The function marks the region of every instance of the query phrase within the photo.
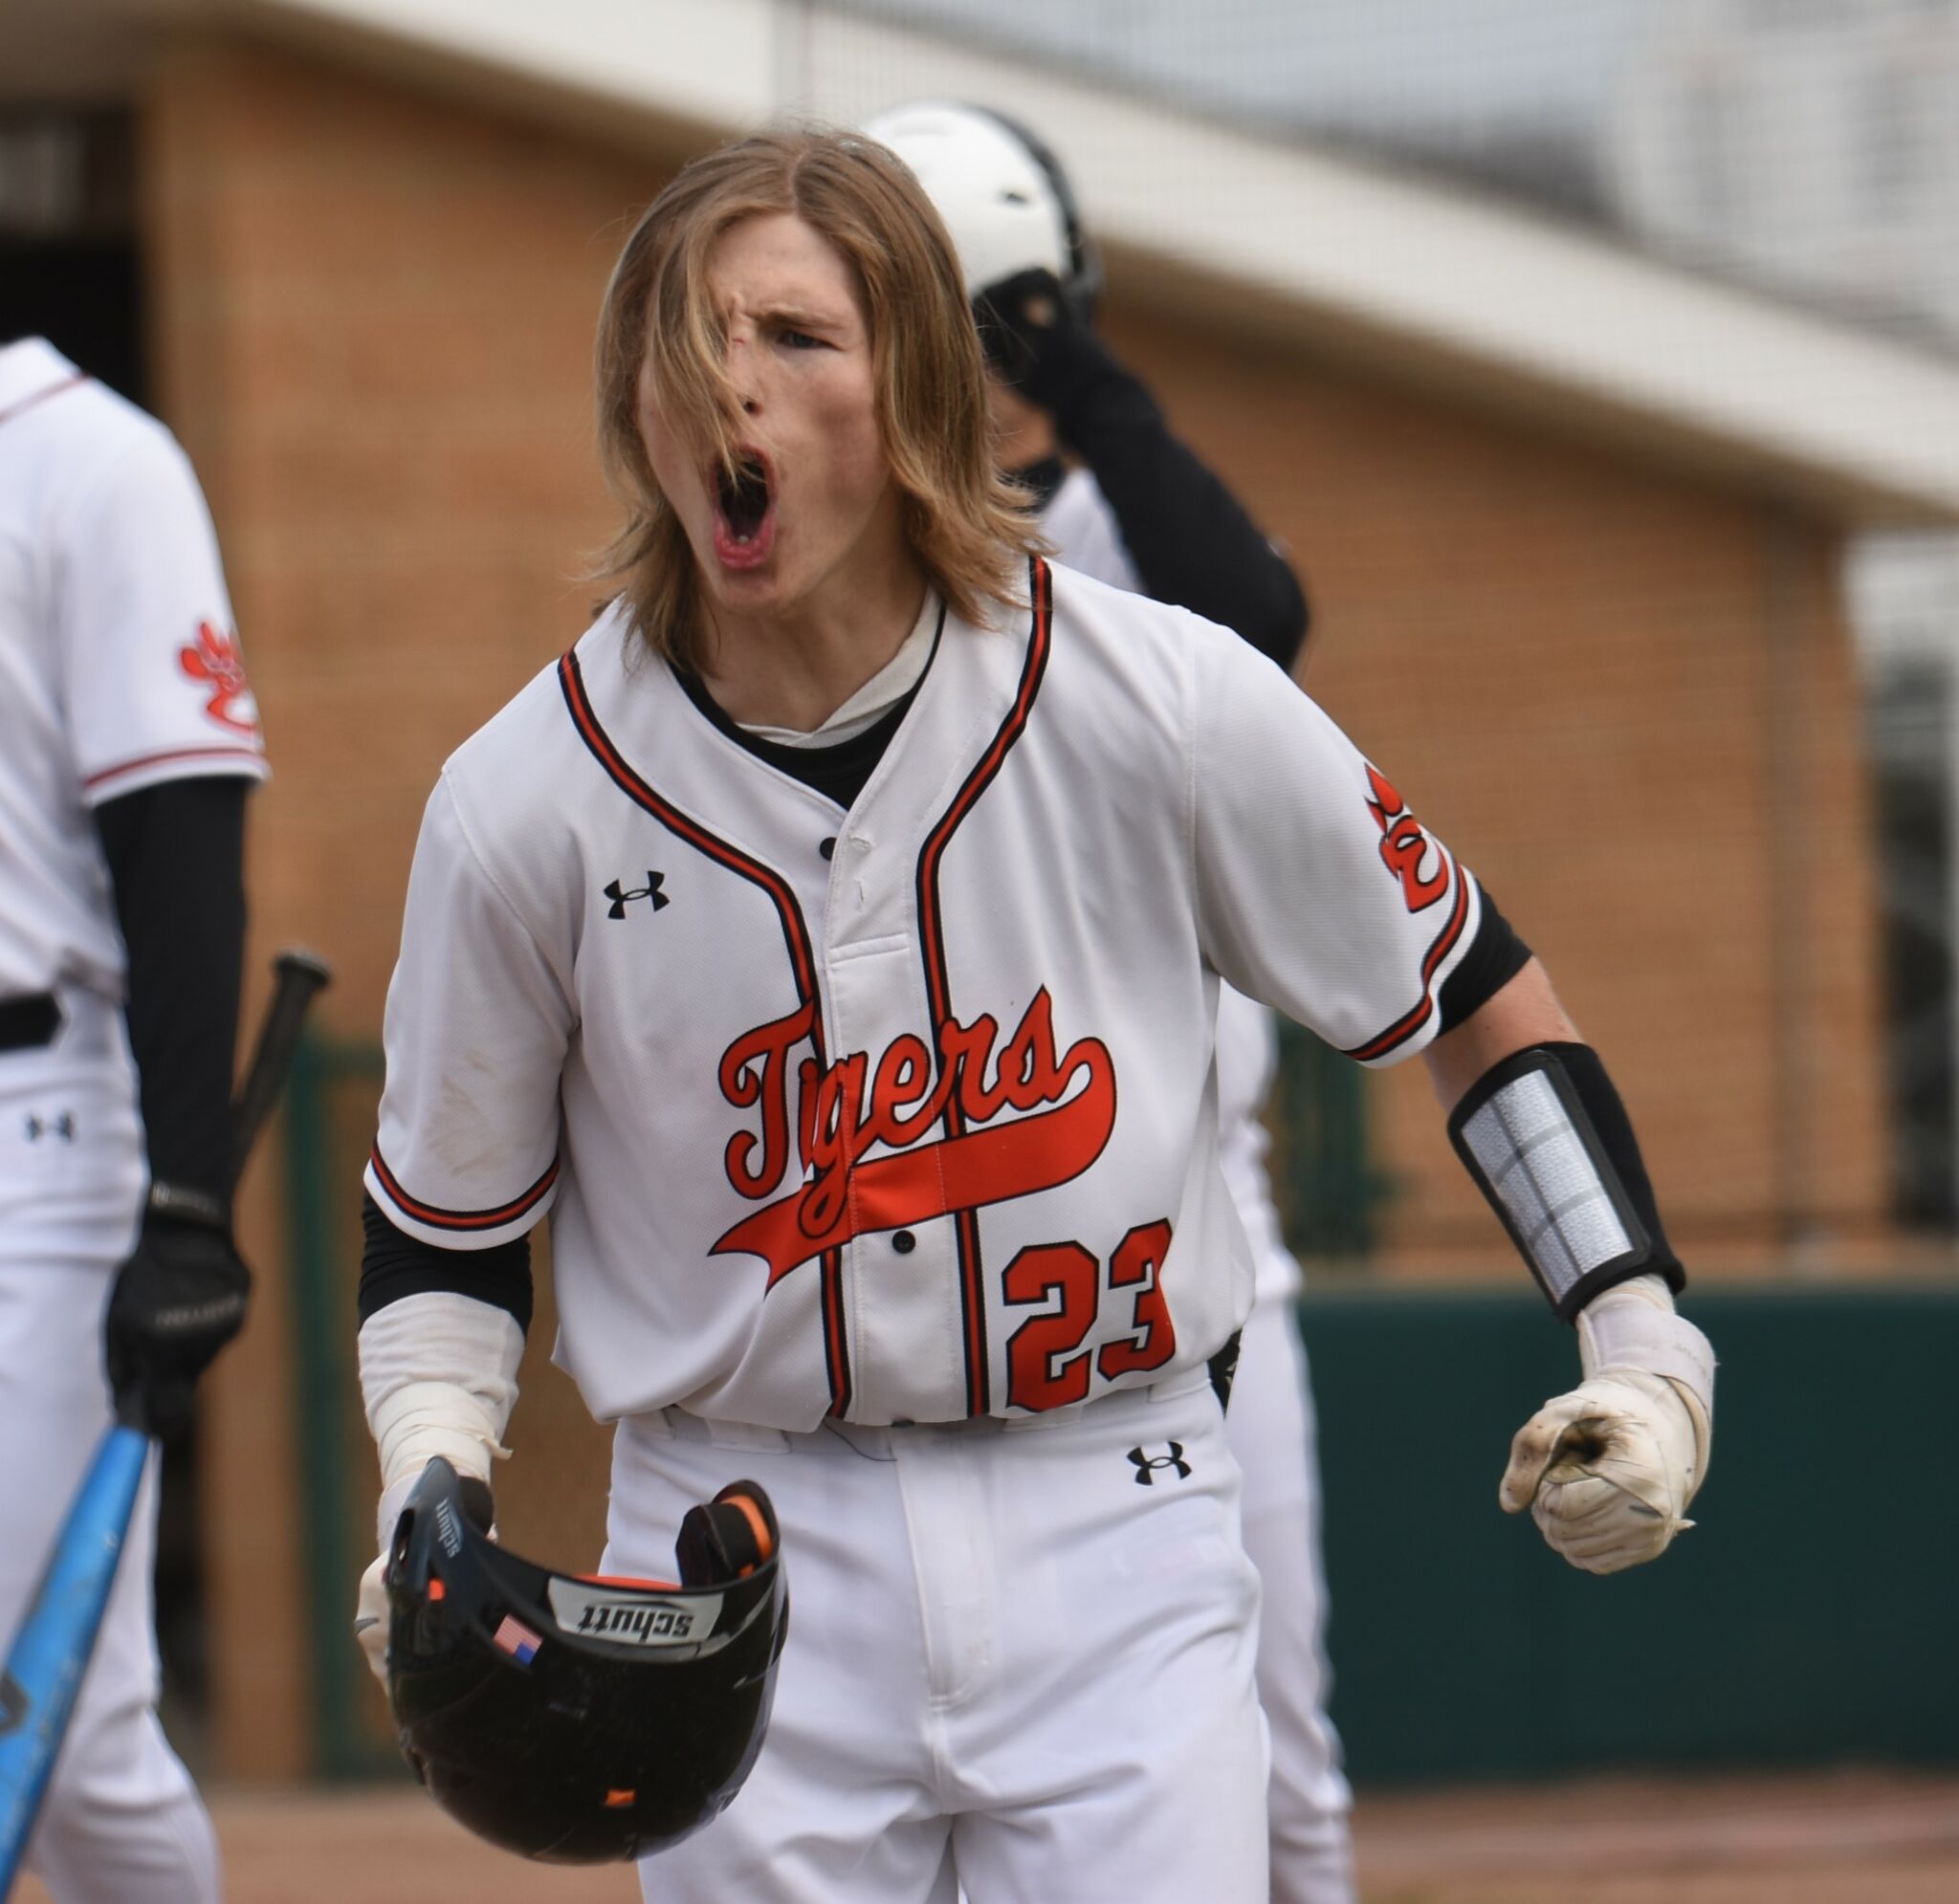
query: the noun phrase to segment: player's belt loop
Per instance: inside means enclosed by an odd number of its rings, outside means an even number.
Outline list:
[[[671,1438],[709,1444],[717,1448],[744,1452],[786,1453],[792,1445],[792,1437],[779,1429],[741,1423],[704,1418],[677,1406],[656,1412]]]
[[[52,992],[0,998],[0,1054],[17,1051],[42,1049],[53,1043],[61,1024],[61,1010]]]

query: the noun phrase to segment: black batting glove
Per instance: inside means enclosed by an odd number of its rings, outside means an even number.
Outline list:
[[[203,1371],[244,1324],[252,1275],[235,1249],[223,1205],[191,1193],[187,1195],[209,1208],[195,1214],[167,1214],[153,1193],[135,1249],[118,1273],[105,1317],[105,1362],[119,1420],[165,1438],[179,1434],[191,1423],[195,1384]]]
[[[1050,271],[1035,267],[987,287],[974,298],[975,317],[989,362],[1026,400],[1052,413],[1064,427],[1070,411],[1106,378],[1125,375],[1069,301],[1062,284]]]

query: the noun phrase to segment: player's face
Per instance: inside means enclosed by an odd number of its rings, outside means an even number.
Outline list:
[[[793,214],[765,214],[731,226],[710,255],[707,285],[725,326],[728,369],[743,405],[743,479],[731,485],[700,443],[667,424],[643,380],[640,423],[653,474],[679,516],[713,606],[736,615],[792,616],[830,599],[841,602],[908,557],[898,492],[892,480],[877,419],[870,333],[854,272],[824,237]]]

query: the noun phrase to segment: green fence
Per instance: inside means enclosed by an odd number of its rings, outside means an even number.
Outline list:
[[[1501,1515],[1494,1499],[1510,1435],[1540,1399],[1573,1386],[1576,1346],[1533,1295],[1331,1294],[1308,1299],[1303,1312],[1320,1413],[1336,1718],[1355,1778],[1378,1781],[1561,1773],[1622,1766],[1793,1764],[1864,1760],[1959,1764],[1959,1648],[1952,1612],[1959,1533],[1947,1460],[1959,1324],[1959,1288],[1860,1287],[1693,1293],[1687,1305],[1721,1353],[1714,1457],[1689,1531],[1659,1564],[1601,1580],[1577,1573],[1549,1552],[1529,1521]]]
[[[371,1557],[375,1460],[362,1414],[354,1352],[356,1267],[360,1257],[358,1175],[380,1088],[383,1062],[377,1049],[306,1040],[296,1056],[287,1094],[285,1129],[290,1204],[297,1440],[308,1514],[302,1518],[316,1772],[327,1776],[360,1775],[398,1767],[374,1686],[350,1637],[354,1588]]]

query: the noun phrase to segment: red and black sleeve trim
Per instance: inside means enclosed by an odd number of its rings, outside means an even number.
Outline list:
[[[1438,847],[1448,861],[1454,887],[1454,899],[1447,920],[1427,950],[1420,967],[1421,996],[1417,1004],[1399,1019],[1364,1044],[1347,1049],[1344,1055],[1365,1063],[1389,1055],[1418,1035],[1438,1011],[1434,975],[1459,941],[1468,919],[1470,882],[1466,871],[1438,843]]]
[[[568,712],[583,744],[622,793],[685,843],[765,892],[776,908],[800,1002],[813,1006],[810,1035],[819,1067],[826,1063],[813,943],[796,894],[782,875],[720,838],[658,794],[625,759],[599,720],[589,699],[575,651],[567,651],[559,662],[560,683]],[[821,1258],[821,1302],[831,1415],[847,1415],[853,1390],[843,1302],[841,1251],[832,1249]]]
[[[408,1194],[381,1153],[377,1143],[369,1155],[375,1178],[387,1197],[404,1215],[426,1226],[458,1232],[477,1232],[495,1229],[518,1220],[540,1202],[558,1179],[561,1162],[555,1157],[546,1171],[522,1194],[498,1208],[473,1211],[454,1210],[425,1203]]]
[[[206,771],[212,776],[264,775],[268,770],[266,759],[260,749],[238,745],[213,744],[169,749],[122,761],[85,777],[81,784],[85,793],[95,794],[112,780],[187,761],[199,760],[212,763]],[[215,763],[234,762],[231,769]]]
[[[953,1017],[938,886],[939,866],[952,837],[996,777],[1028,722],[1051,650],[1051,575],[1046,562],[1035,557],[1030,562],[1031,617],[1026,654],[1014,702],[984,753],[927,838],[918,861],[917,892],[921,951],[934,1025],[945,1025]],[[959,1269],[968,1414],[979,1415],[990,1412],[990,1370],[978,1213],[968,1208],[955,1215]],[[961,1135],[965,1124],[955,1095],[948,1100],[943,1120],[948,1138]]]

